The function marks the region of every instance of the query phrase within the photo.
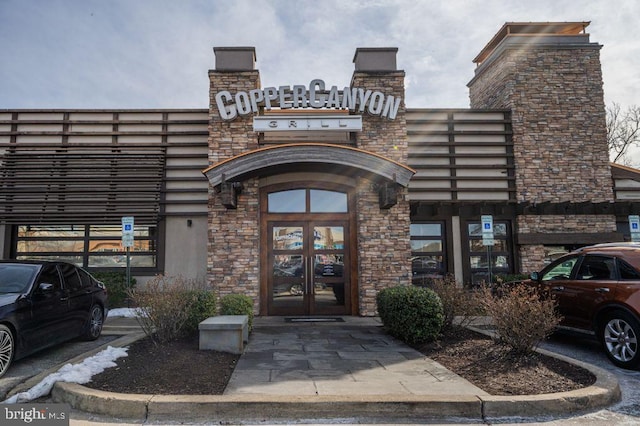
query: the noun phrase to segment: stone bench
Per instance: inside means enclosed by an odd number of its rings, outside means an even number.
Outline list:
[[[220,316],[210,317],[199,323],[199,350],[213,350],[237,354],[242,354],[245,345],[248,341],[248,315],[222,315]]]

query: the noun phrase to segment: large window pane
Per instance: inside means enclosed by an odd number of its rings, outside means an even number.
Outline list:
[[[271,213],[301,213],[306,211],[306,190],[302,189],[295,190],[275,192],[268,194],[268,211]]]
[[[17,251],[22,253],[29,252],[39,252],[43,253],[52,252],[78,252],[82,253],[84,249],[84,240],[77,241],[71,240],[23,240],[17,242]]]
[[[334,249],[344,249],[344,227],[334,226],[332,227],[314,227],[314,249],[319,250],[325,249],[329,250]]]
[[[35,237],[33,238],[48,237],[83,237],[85,233],[85,226],[56,226],[34,225],[24,225],[18,227],[18,238],[28,238]]]
[[[422,223],[418,224],[410,224],[410,232],[411,236],[433,236],[442,237],[442,224],[438,223]]]
[[[303,227],[273,227],[273,249],[280,250],[301,250],[303,245]]]
[[[434,279],[443,277],[447,273],[446,260],[446,254],[444,234],[444,224],[441,222],[432,222],[428,223],[412,223],[410,227],[412,263],[412,281],[414,285],[425,286],[429,286]]]
[[[316,190],[312,189],[310,192],[310,204],[311,212],[315,213],[330,212],[343,213],[348,211],[347,202],[347,193],[323,190]]]
[[[27,259],[34,258],[41,259],[66,260],[79,266],[90,267],[109,267],[124,268],[126,264],[126,250],[122,245],[122,229],[120,225],[56,225],[52,226],[42,225],[34,226],[21,224],[18,228],[18,238],[15,244],[15,256],[19,259]],[[136,253],[136,259],[132,261],[131,265],[141,267],[156,267],[157,261],[156,252],[157,242],[156,228],[152,226],[136,225],[134,231],[134,246],[130,249],[130,253]]]
[[[411,240],[411,250],[418,252],[442,252],[443,244],[442,240]]]

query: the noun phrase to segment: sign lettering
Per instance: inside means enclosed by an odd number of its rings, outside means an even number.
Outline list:
[[[385,96],[382,92],[356,88],[346,87],[341,91],[333,85],[327,93],[324,80],[314,79],[309,84],[308,89],[303,85],[268,87],[264,89],[253,89],[248,92],[240,91],[234,94],[227,90],[218,91],[215,95],[215,103],[220,116],[223,120],[232,120],[239,116],[258,113],[261,104],[268,111],[274,108],[286,109],[305,108],[320,108],[343,109],[355,112],[367,112],[372,115],[393,119],[397,116],[402,98],[391,95]]]

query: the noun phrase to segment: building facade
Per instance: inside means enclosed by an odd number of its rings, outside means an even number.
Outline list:
[[[557,23],[506,23],[473,61],[478,65],[469,86],[470,109],[411,109],[404,104],[404,72],[396,67],[396,48],[357,48],[351,84],[337,88],[318,78],[306,84],[262,88],[252,47],[215,47],[215,68],[209,71],[210,108],[191,110],[0,110],[0,239],[4,258],[61,257],[92,270],[121,270],[128,254],[122,245],[121,217],[135,217],[135,241],[129,252],[133,273],[140,283],[157,274],[178,275],[201,281],[220,295],[242,293],[254,298],[256,312],[262,315],[376,315],[375,297],[380,289],[397,285],[426,285],[432,278],[454,273],[461,285],[474,286],[495,276],[536,271],[557,254],[588,244],[629,239],[628,216],[640,213],[640,171],[609,163],[599,44],[590,41],[586,22]]]

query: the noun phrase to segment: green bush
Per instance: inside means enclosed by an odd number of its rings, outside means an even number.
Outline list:
[[[185,332],[190,332],[197,331],[200,322],[210,317],[217,315],[216,295],[211,291],[203,289],[189,291],[187,295],[189,302],[187,307],[188,311],[188,316],[184,325]]]
[[[440,333],[444,322],[444,314],[442,302],[437,294],[431,289],[413,286],[399,286],[381,290],[376,297],[379,315],[384,326],[389,334],[411,345],[415,345],[430,341],[435,340]]]
[[[92,272],[92,276],[98,280],[104,283],[107,289],[109,308],[127,307],[128,295],[129,288],[126,283],[126,272],[111,272],[98,271]],[[135,286],[136,281],[133,277],[131,280],[131,289]]]
[[[250,332],[252,329],[253,319],[254,315],[253,310],[253,301],[249,296],[238,294],[230,294],[222,297],[220,301],[220,315],[248,315],[248,328]]]

